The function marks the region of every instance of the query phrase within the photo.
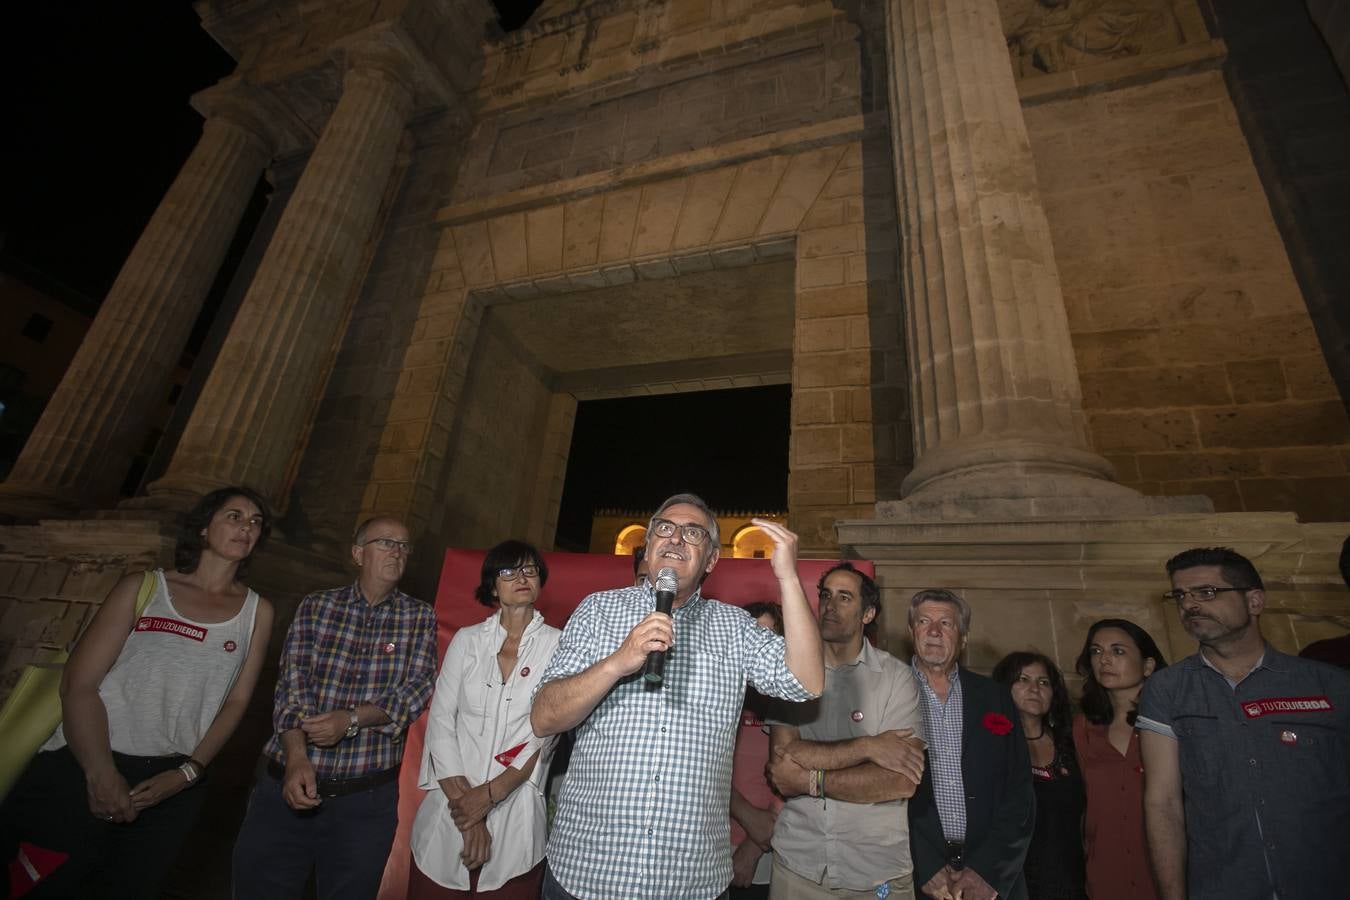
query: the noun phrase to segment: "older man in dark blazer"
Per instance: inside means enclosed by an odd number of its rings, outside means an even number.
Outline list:
[[[940,900],[1026,899],[1027,889],[1022,872],[1034,820],[1034,798],[1027,747],[1008,688],[959,666],[957,661],[967,642],[972,612],[965,600],[947,590],[925,590],[913,595],[908,618],[916,652],[911,664],[920,685],[929,759],[922,780],[909,805],[911,851],[914,865],[914,883],[924,895]]]

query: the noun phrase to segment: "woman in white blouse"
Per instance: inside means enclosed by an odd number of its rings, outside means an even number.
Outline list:
[[[546,828],[544,786],[555,739],[535,737],[529,722],[531,695],[559,641],[560,631],[545,624],[534,605],[547,578],[547,568],[534,546],[510,539],[491,549],[484,558],[476,599],[497,611],[482,623],[461,629],[451,641],[442,664],[431,706],[419,781],[426,794],[414,822],[411,842],[414,865],[410,874],[408,900],[436,900],[453,897],[538,898],[542,878]]]

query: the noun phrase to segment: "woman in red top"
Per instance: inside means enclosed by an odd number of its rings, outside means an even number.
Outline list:
[[[1153,900],[1158,896],[1149,865],[1144,832],[1142,801],[1143,774],[1138,733],[1134,727],[1137,703],[1144,680],[1167,663],[1150,635],[1135,623],[1121,619],[1104,619],[1092,624],[1075,668],[1085,680],[1081,705],[1083,712],[1075,718],[1073,729],[1075,747],[1087,788],[1085,827],[1088,895],[1095,900]]]

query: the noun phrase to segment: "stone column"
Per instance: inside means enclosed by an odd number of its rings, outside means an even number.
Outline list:
[[[199,141],[136,244],[5,483],[0,488],[0,503],[8,512],[35,516],[67,513],[114,497],[145,434],[150,415],[162,405],[170,378],[254,188],[273,151],[273,141],[253,106],[232,92],[211,90],[205,102],[211,111]]]
[[[164,476],[150,485],[145,505],[179,507],[191,502],[202,491],[233,483],[247,483],[274,501],[282,499],[293,457],[302,442],[349,295],[395,161],[403,130],[413,106],[413,88],[406,58],[394,48],[352,53],[339,101],[287,205]]]
[[[891,512],[932,510],[947,515],[983,515],[996,508],[1000,513],[1085,512],[1105,501],[1139,500],[1138,494],[1113,483],[1110,464],[1088,449],[1078,376],[1048,226],[1038,191],[1034,163],[995,0],[888,0],[887,19],[892,136],[897,176],[916,464],[903,486],[904,498]]]

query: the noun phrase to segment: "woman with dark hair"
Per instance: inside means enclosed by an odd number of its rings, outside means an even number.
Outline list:
[[[1138,700],[1145,679],[1167,664],[1152,637],[1139,625],[1124,619],[1103,619],[1091,625],[1075,668],[1084,679],[1080,714],[1073,723],[1074,743],[1087,786],[1087,806],[1084,824],[1088,895],[1095,900],[1149,900],[1158,896],[1147,856],[1143,818],[1143,770],[1138,733],[1134,726]]]
[[[1081,824],[1084,807],[1084,783],[1075,757],[1071,729],[1071,709],[1067,688],[1058,667],[1047,657],[1035,652],[1014,652],[1004,657],[993,670],[993,679],[1009,686],[1013,702],[1020,715],[1029,752],[1036,803],[1035,827],[1024,865],[1030,900],[1083,900],[1086,896]]]
[[[156,570],[124,576],[107,596],[72,652],[61,681],[63,721],[6,800],[2,814],[5,849],[12,853],[19,840],[70,856],[38,884],[41,896],[154,897],[200,809],[206,793],[197,784],[240,721],[254,687],[268,647],[273,607],[240,580],[271,529],[264,498],[246,487],[226,487],[205,495],[185,517],[175,550],[175,571]]]
[[[543,875],[546,826],[544,787],[555,739],[535,737],[529,722],[532,694],[562,634],[546,623],[534,606],[548,577],[547,565],[533,545],[509,539],[488,551],[482,565],[475,599],[497,610],[482,623],[459,630],[448,647],[439,674],[429,716],[419,786],[427,792],[414,821],[411,842],[413,860],[408,896],[412,900],[434,900],[453,897],[538,898]]]

